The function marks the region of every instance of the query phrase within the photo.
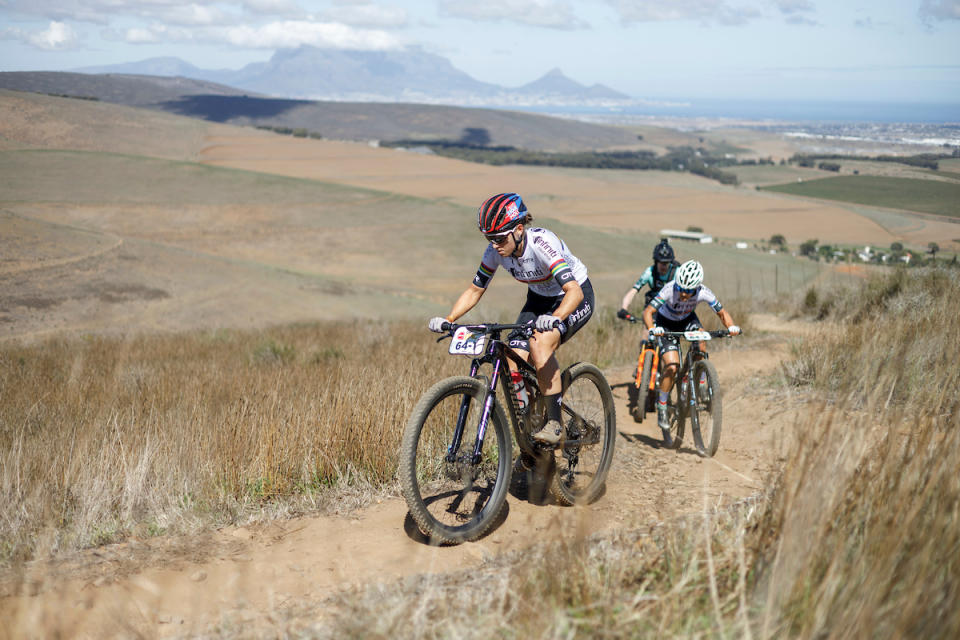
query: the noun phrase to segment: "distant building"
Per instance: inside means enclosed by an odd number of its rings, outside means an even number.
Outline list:
[[[667,229],[663,229],[660,233],[661,237],[676,238],[696,241],[702,243],[712,243],[713,239],[711,235],[701,232],[684,231]]]

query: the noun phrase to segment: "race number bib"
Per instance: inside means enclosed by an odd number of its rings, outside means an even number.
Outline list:
[[[477,356],[483,354],[486,346],[486,335],[482,333],[474,333],[468,327],[462,326],[457,329],[454,334],[449,349],[449,353],[456,355]]]
[[[689,341],[707,341],[711,340],[711,336],[709,332],[705,331],[684,331],[684,337]]]

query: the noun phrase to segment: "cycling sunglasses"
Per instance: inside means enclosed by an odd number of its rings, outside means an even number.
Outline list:
[[[676,286],[675,289],[677,293],[682,294],[694,295],[698,292],[700,288],[699,286],[691,289],[687,289]]]
[[[488,241],[497,245],[501,245],[505,244],[508,238],[512,236],[513,230],[508,231],[497,234],[483,234]]]

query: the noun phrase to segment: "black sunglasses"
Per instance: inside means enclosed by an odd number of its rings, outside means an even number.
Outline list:
[[[508,239],[512,236],[512,230],[498,234],[484,234],[486,239],[490,242],[498,245],[502,245],[506,243]]]

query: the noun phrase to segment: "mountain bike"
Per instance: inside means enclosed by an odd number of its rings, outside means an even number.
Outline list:
[[[684,339],[691,344],[684,354],[682,344],[678,344],[681,363],[668,399],[667,408],[673,448],[679,448],[685,431],[685,421],[689,417],[695,448],[701,457],[712,457],[718,449],[722,426],[722,393],[716,368],[708,358],[708,354],[700,349],[697,343],[731,336],[727,330],[709,331],[664,332],[663,336]],[[654,336],[648,336],[647,340],[642,342],[634,383],[628,387],[628,398],[631,414],[636,422],[642,422],[646,413],[656,411],[656,398],[661,382],[660,358],[661,354],[661,342]]]
[[[531,324],[480,324],[460,325],[444,323],[443,328],[451,339],[448,353],[471,357],[469,376],[454,376],[437,382],[421,396],[407,423],[402,441],[398,474],[408,507],[420,530],[435,543],[456,543],[474,540],[485,534],[502,515],[514,465],[510,427],[520,452],[518,462],[528,469],[547,469],[550,492],[562,505],[589,504],[601,494],[613,457],[616,424],[613,396],[607,380],[596,366],[581,361],[562,371],[562,419],[566,438],[558,445],[544,445],[531,438],[546,423],[545,406],[534,368],[500,338],[504,331],[518,331],[529,339],[535,331]]]

